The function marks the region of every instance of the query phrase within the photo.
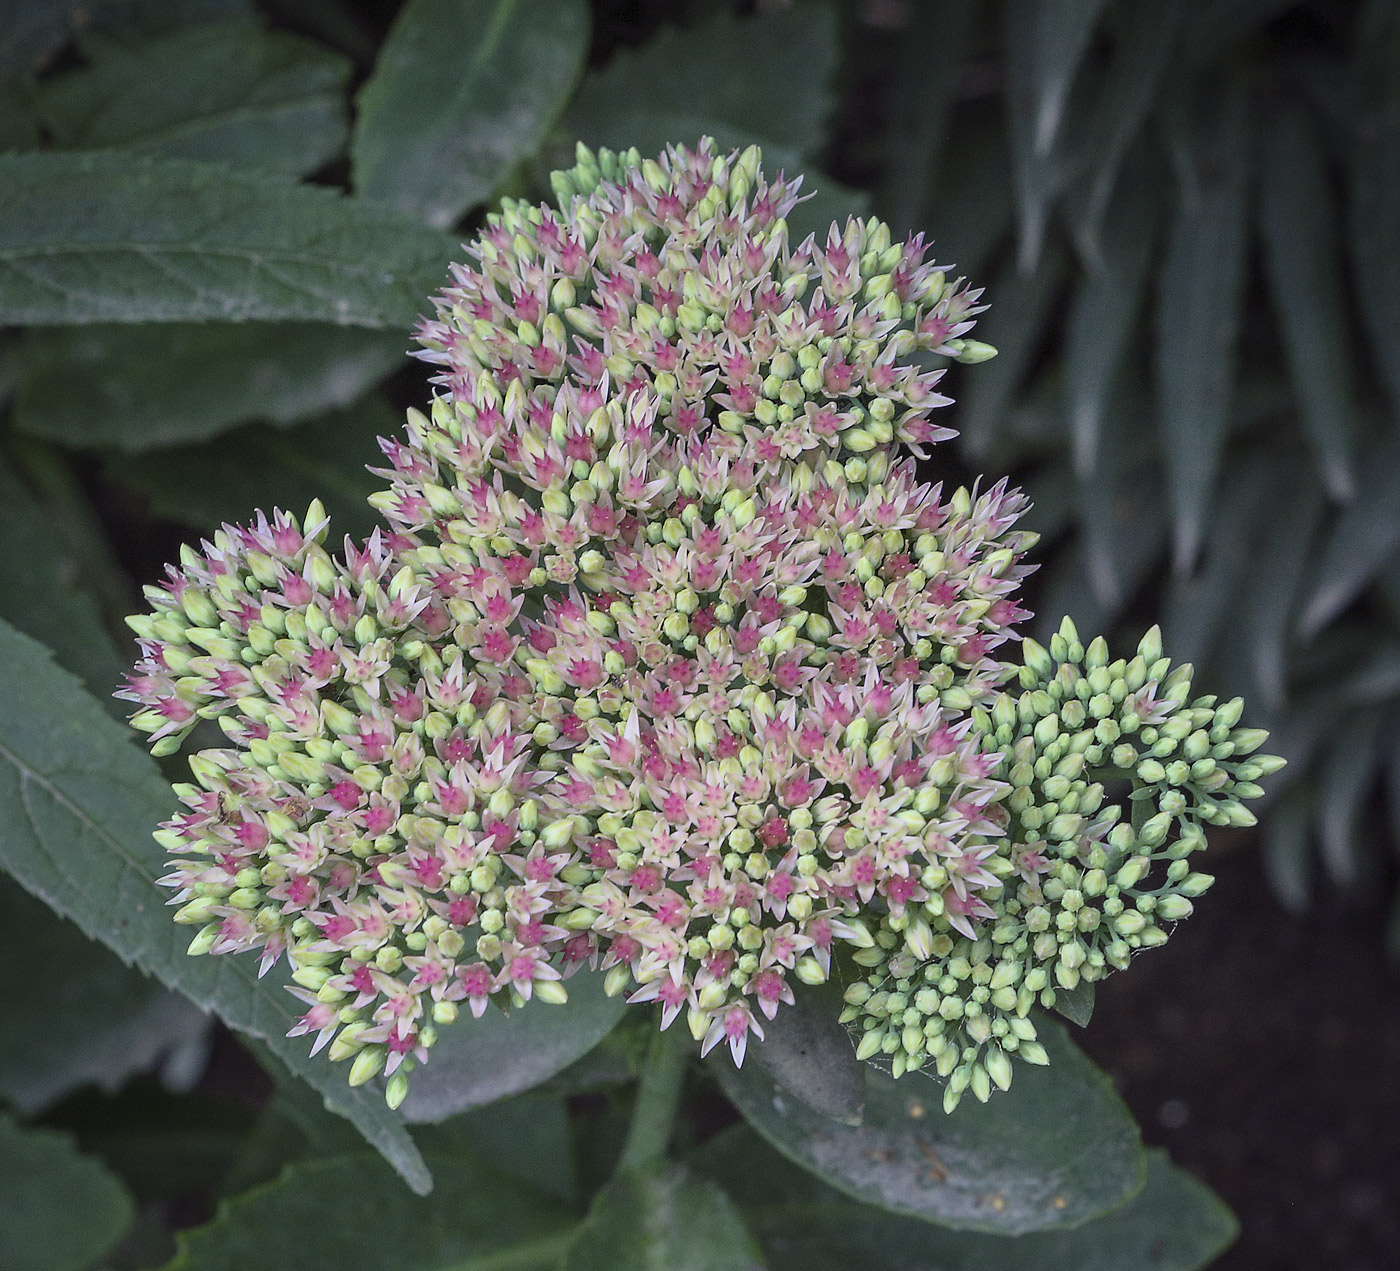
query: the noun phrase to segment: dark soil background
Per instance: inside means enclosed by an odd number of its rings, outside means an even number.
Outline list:
[[[1131,974],[1112,977],[1100,987],[1092,1024],[1075,1039],[1114,1078],[1150,1143],[1166,1147],[1175,1161],[1211,1185],[1234,1210],[1243,1228],[1237,1244],[1213,1266],[1222,1271],[1389,1271],[1400,1264],[1400,1105],[1394,1075],[1400,1071],[1400,970],[1383,959],[1384,916],[1321,894],[1303,915],[1283,911],[1269,888],[1254,849],[1223,851],[1211,863],[1218,881],[1171,943],[1135,961]]]

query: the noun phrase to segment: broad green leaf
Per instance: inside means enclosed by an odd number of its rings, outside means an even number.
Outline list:
[[[1146,291],[1148,268],[1156,242],[1160,191],[1145,161],[1129,171],[1116,196],[1108,231],[1101,240],[1098,258],[1088,264],[1071,303],[1065,357],[1068,406],[1076,472],[1086,480],[1098,470],[1101,431],[1110,391],[1138,324]]]
[[[67,1136],[43,1129],[21,1129],[9,1117],[0,1117],[0,1265],[7,1271],[81,1271],[108,1251],[125,1233],[134,1218],[132,1202],[119,1180],[99,1163],[80,1154]]]
[[[518,1098],[508,1099],[455,1116],[438,1124],[415,1128],[414,1138],[429,1157],[464,1153],[479,1161],[488,1163],[536,1188],[572,1203],[577,1200],[579,1185],[568,1105],[562,1096],[542,1097],[532,1093]]]
[[[767,1072],[752,1064],[736,1070],[726,1057],[712,1067],[723,1088],[751,1125],[781,1152],[847,1195],[887,1210],[955,1228],[1008,1235],[1078,1224],[1124,1204],[1143,1186],[1143,1156],[1137,1128],[1106,1077],[1068,1041],[1062,1027],[1046,1019],[1039,1028],[1051,1062],[1042,1069],[1020,1064],[1008,1092],[996,1092],[985,1106],[965,1098],[951,1116],[942,1112],[942,1084],[918,1073],[899,1081],[867,1065],[863,1124],[853,1127],[832,1119],[781,1093]]]
[[[1010,1238],[942,1229],[854,1202],[793,1168],[745,1128],[735,1128],[713,1140],[691,1159],[695,1167],[723,1184],[740,1203],[774,1271],[1025,1271],[1190,1271],[1206,1266],[1233,1241],[1237,1228],[1228,1210],[1205,1186],[1171,1164],[1160,1150],[1147,1153],[1147,1184],[1133,1200],[1112,1213],[1072,1229]]]
[[[898,234],[924,229],[922,214],[935,187],[940,162],[949,134],[948,114],[956,92],[971,29],[976,0],[946,0],[941,4],[914,6],[907,25],[900,33],[895,65],[892,114],[887,129],[887,174],[880,200],[880,213]]]
[[[130,49],[109,44],[92,65],[45,82],[35,106],[55,144],[66,149],[116,149],[133,154],[226,163],[232,166],[298,175],[316,170],[342,150],[348,131],[345,91],[351,68],[348,60],[305,39],[239,22],[193,27]]]
[[[1022,274],[1010,260],[982,298],[990,306],[978,321],[975,335],[998,349],[997,357],[967,373],[953,423],[962,433],[961,445],[973,460],[986,460],[1003,431],[1012,401],[1045,335],[1053,304],[1058,298],[1067,271],[1068,257],[1058,242],[1045,250],[1033,275]]]
[[[1220,93],[1216,117],[1194,138],[1180,140],[1189,170],[1179,194],[1159,290],[1156,348],[1159,411],[1173,515],[1175,564],[1186,571],[1196,558],[1226,434],[1234,375],[1234,348],[1239,322],[1246,262],[1248,191],[1252,152],[1250,123],[1243,88],[1235,83]]]
[[[152,514],[205,531],[247,520],[254,510],[279,508],[299,512],[319,497],[329,513],[334,537],[366,538],[381,521],[366,500],[384,483],[369,473],[367,465],[382,466],[385,460],[376,439],[398,432],[399,414],[380,396],[371,396],[345,410],[332,412],[291,430],[262,425],[243,428],[204,445],[165,449],[140,455],[115,456],[103,467],[106,477],[146,498]]]
[[[711,131],[727,145],[766,141],[808,157],[822,149],[826,138],[826,121],[833,104],[832,83],[838,52],[835,12],[829,3],[806,4],[745,19],[722,16],[694,28],[665,30],[637,49],[620,51],[601,70],[586,77],[565,118],[564,131],[588,144],[623,148],[635,145],[643,155],[658,153],[666,143],[695,144],[702,132]],[[675,132],[683,119],[687,128],[700,127],[701,131]],[[719,137],[722,126],[733,141]]]
[[[0,88],[0,152],[32,150],[38,146],[40,138],[39,124],[28,102],[16,91]]]
[[[163,857],[150,832],[172,809],[173,797],[154,765],[68,674],[55,667],[42,647],[0,622],[0,665],[5,665],[8,689],[0,704],[0,805],[11,811],[0,823],[0,864],[26,888],[126,960],[220,1016],[231,1026],[265,1039],[270,1049],[296,1074],[316,1087],[330,1109],[348,1118],[417,1190],[426,1191],[432,1182],[399,1119],[390,1113],[377,1091],[348,1087],[343,1070],[307,1055],[303,1041],[284,1036],[301,1013],[295,999],[273,978],[258,980],[255,959],[228,957],[191,958],[184,952],[189,932],[172,923],[154,879],[163,872]]]
[[[464,1156],[434,1157],[432,1166],[437,1185],[430,1198],[414,1197],[382,1162],[367,1154],[350,1154],[291,1166],[277,1181],[223,1203],[212,1223],[178,1235],[179,1252],[165,1271],[250,1271],[255,1268],[294,1268],[298,1271],[553,1271],[574,1230],[576,1219],[559,1200]]]
[[[68,37],[74,18],[72,0],[0,0],[0,31],[5,32],[5,39],[0,42],[0,84],[27,72],[36,71]]]
[[[1309,596],[1299,621],[1299,633],[1306,639],[1312,638],[1345,609],[1390,560],[1400,545],[1400,439],[1392,438],[1367,454],[1360,465],[1360,476],[1355,498],[1336,522],[1317,563]]]
[[[1359,61],[1352,78],[1359,101],[1352,132],[1356,139],[1350,171],[1349,226],[1356,290],[1371,347],[1394,412],[1400,416],[1400,12],[1391,4],[1372,4],[1358,35]]]
[[[560,1265],[560,1271],[697,1271],[763,1271],[763,1257],[730,1198],[710,1179],[690,1176],[681,1166],[652,1171],[626,1173],[610,1182],[598,1195],[572,1246]]]
[[[800,990],[794,1005],[781,1009],[772,1021],[764,1024],[764,1042],[750,1049],[747,1061],[762,1067],[785,1097],[796,1098],[818,1113],[850,1125],[859,1125],[864,1101],[864,1076],[862,1064],[856,1060],[854,1042],[839,1019],[843,1003],[833,982],[817,990]]]
[[[20,431],[74,447],[138,452],[202,441],[248,422],[290,424],[331,409],[350,406],[405,358],[408,332],[379,332],[315,323],[205,324],[96,325],[34,335],[26,354],[28,373],[16,401],[15,424]]]
[[[1177,46],[1177,33],[1185,0],[1156,0],[1150,4],[1125,6],[1119,11],[1112,56],[1092,114],[1087,151],[1091,175],[1083,211],[1075,228],[1083,253],[1092,258],[1096,253],[1103,220],[1115,190],[1121,165],[1143,126]]]
[[[414,1073],[409,1094],[401,1109],[408,1122],[437,1122],[464,1111],[529,1090],[552,1077],[592,1049],[619,1021],[627,1005],[622,997],[610,998],[603,993],[603,975],[584,970],[566,982],[570,1001],[559,1007],[536,1001],[508,1013],[492,1006],[478,1020],[464,1015],[454,1026],[442,1030],[429,1063]]]
[[[1082,980],[1074,990],[1056,990],[1055,1011],[1062,1016],[1081,1028],[1087,1027],[1091,1020],[1095,1004],[1095,985],[1091,982]]]
[[[1337,228],[1340,218],[1320,137],[1310,116],[1294,103],[1272,112],[1263,129],[1261,164],[1261,213],[1265,261],[1303,427],[1316,454],[1330,496],[1346,502],[1353,495],[1352,447],[1354,404],[1350,373],[1353,358],[1338,250]]]
[[[34,496],[13,470],[0,457],[0,541],[5,545],[0,557],[0,617],[51,648],[57,663],[81,679],[94,693],[107,697],[121,685],[124,663],[103,623],[100,609],[90,590],[83,585],[81,561],[61,533],[54,532],[51,509]]]
[[[427,296],[441,284],[448,264],[458,250],[456,239],[417,224],[392,209],[266,176],[178,160],[146,160],[110,153],[51,153],[0,156],[0,324],[34,325],[104,322],[301,319],[356,326],[406,328],[427,308]]]
[[[1385,712],[1374,708],[1366,711],[1348,713],[1337,734],[1333,736],[1319,777],[1316,813],[1322,860],[1332,881],[1340,887],[1355,886],[1362,878],[1362,856],[1366,847],[1361,832],[1361,820],[1383,757],[1382,743]]]
[[[384,201],[437,227],[448,227],[466,210],[486,200],[519,161],[534,155],[564,104],[583,65],[588,46],[589,8],[582,0],[411,0],[402,8],[379,55],[375,70],[359,94],[352,154],[354,185],[359,194]]]
[[[94,943],[0,873],[0,928],[8,934],[3,999],[9,1026],[0,1032],[0,1096],[22,1113],[30,1116],[83,1086],[96,1085],[110,1091],[185,1047],[201,1048],[205,1019],[193,1005],[127,966],[101,946]]]

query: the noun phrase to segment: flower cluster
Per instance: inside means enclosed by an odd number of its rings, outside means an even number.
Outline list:
[[[1209,879],[1183,870],[1202,821],[1236,820],[1268,761],[1231,763],[1256,738],[1233,731],[1239,707],[1192,703],[1150,646],[1125,665],[1066,630],[1048,653],[1031,648],[1017,697],[1004,687],[1018,672],[996,654],[1025,614],[1015,598],[1034,536],[1014,528],[1026,501],[1004,485],[945,493],[917,479],[913,457],[951,434],[933,423],[940,358],[977,362],[993,351],[967,338],[979,296],[871,219],[792,245],[786,223],[799,182],[763,179],[756,149],[721,157],[707,142],[651,160],[580,150],[578,166],[554,177],[559,207],[508,203],[488,223],[418,333],[440,389],[428,414],[411,410],[404,435],[384,441],[383,531],[332,557],[321,510],[225,529],[148,593],[154,612],[132,620],[144,652],[128,692],[158,753],[175,751],[199,719],[217,719],[232,745],[194,755],[182,813],[162,829],[181,921],[199,924],[192,953],[262,949],[264,970],[285,956],[306,1012],[298,1027],[352,1065],[355,1084],[387,1070],[391,1104],[462,1002],[479,1015],[492,996],[562,1002],[566,977],[586,963],[605,969],[607,991],[659,1004],[664,1028],[682,1012],[705,1049],[726,1041],[737,1059],[800,981],[820,983],[844,944],[871,976],[847,992],[863,1055],[893,1054],[896,1072],[933,1060],[956,1093],[1009,1081],[1008,1053],[1037,1058],[1031,1003],[1127,962],[1130,950],[1157,942]],[[1126,772],[1161,809],[1142,825],[1120,826],[1099,777]],[[1171,854],[1166,884],[1144,891],[1148,865]]]

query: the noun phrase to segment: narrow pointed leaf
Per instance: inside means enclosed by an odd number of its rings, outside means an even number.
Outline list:
[[[522,160],[534,155],[564,104],[582,68],[588,44],[588,5],[582,0],[410,0],[399,12],[372,75],[359,94],[352,150],[353,185],[359,194],[383,201],[438,228],[450,226],[465,211],[488,198],[506,175]]]
[[[1261,161],[1261,213],[1265,262],[1303,425],[1319,462],[1329,494],[1342,501],[1350,500],[1354,486],[1351,452],[1355,409],[1350,375],[1353,353],[1349,336],[1336,233],[1340,218],[1316,125],[1301,108],[1289,104],[1272,113],[1263,130]]]
[[[464,1017],[451,1028],[442,1031],[429,1063],[415,1073],[402,1112],[408,1122],[437,1122],[454,1115],[529,1090],[551,1078],[592,1049],[620,1019],[627,1005],[622,997],[608,998],[603,991],[603,976],[584,971],[567,981],[569,1000],[561,1007],[535,1002],[507,1014],[492,1007],[479,1019]]]
[[[560,1264],[560,1271],[751,1271],[763,1271],[762,1255],[732,1201],[712,1180],[690,1176],[682,1167],[626,1174],[614,1179],[598,1194],[574,1244]]]
[[[25,357],[28,372],[16,402],[15,420],[18,430],[72,447],[138,452],[202,441],[253,421],[287,425],[332,409],[349,407],[403,360],[409,341],[407,332],[382,332],[309,323],[190,324],[103,325],[40,333],[29,343]],[[85,385],[82,394],[72,391],[75,376]]]
[[[1155,248],[1159,191],[1146,165],[1141,165],[1126,178],[1116,198],[1109,230],[1103,238],[1098,262],[1091,262],[1077,288],[1071,305],[1065,357],[1071,434],[1077,474],[1086,479],[1098,468],[1100,438],[1108,397],[1139,320],[1145,295],[1148,266]]]
[[[189,159],[297,175],[313,171],[341,152],[349,130],[345,91],[352,67],[347,59],[307,40],[239,22],[201,25],[128,48],[106,43],[92,65],[46,81],[35,106],[54,142],[65,149],[113,149],[154,157]]]
[[[422,226],[391,209],[266,176],[184,161],[135,159],[121,154],[48,153],[0,156],[0,324],[28,325],[106,322],[297,319],[405,330],[426,307],[426,297],[439,286],[458,247],[455,239]]]
[[[669,143],[695,144],[700,132],[676,130],[679,120],[691,120],[684,126],[725,125],[726,144],[768,141],[805,157],[820,151],[825,142],[827,116],[833,105],[831,79],[837,64],[836,14],[829,3],[816,3],[741,19],[723,16],[692,28],[664,30],[640,48],[618,52],[602,69],[586,77],[565,118],[565,131],[591,145],[636,146],[644,156]]]
[[[1358,39],[1359,63],[1353,76],[1360,100],[1350,174],[1349,227],[1357,293],[1372,351],[1395,414],[1400,417],[1400,13],[1392,4],[1373,5]]]
[[[1313,884],[1312,822],[1314,813],[1315,793],[1311,786],[1299,783],[1286,791],[1271,809],[1263,824],[1263,862],[1271,888],[1284,907],[1295,913],[1303,910],[1311,899]]]
[[[1280,14],[1299,6],[1302,0],[1214,0],[1210,5],[1195,5],[1187,41],[1183,44],[1192,67],[1205,65],[1216,59],[1233,45],[1255,33]]]
[[[165,1271],[248,1271],[252,1268],[292,1267],[304,1271],[554,1271],[577,1220],[560,1201],[464,1155],[433,1157],[432,1166],[438,1185],[430,1198],[413,1197],[381,1162],[366,1154],[351,1154],[291,1166],[278,1180],[226,1202],[210,1224],[178,1235],[179,1252]]]
[[[1207,1266],[1234,1238],[1237,1227],[1227,1208],[1206,1188],[1156,1150],[1147,1153],[1147,1182],[1140,1194],[1116,1211],[1072,1229],[1010,1237],[948,1230],[856,1203],[783,1160],[745,1127],[736,1127],[712,1140],[690,1158],[694,1168],[718,1180],[739,1202],[775,1271],[964,1271],[1116,1271],[1120,1268],[1190,1271]]]
[[[46,1129],[22,1129],[8,1117],[0,1117],[0,1265],[8,1271],[81,1271],[110,1250],[125,1233],[134,1218],[133,1202],[121,1182],[97,1161],[80,1154],[68,1137]]]
[[[1159,295],[1156,349],[1159,409],[1173,513],[1175,561],[1178,569],[1188,569],[1196,557],[1230,417],[1235,342],[1239,325],[1247,247],[1246,223],[1252,145],[1246,98],[1237,84],[1221,94],[1220,107],[1209,131],[1188,141],[1191,183],[1182,188],[1170,235]]]
[[[169,815],[174,798],[156,767],[66,672],[55,667],[42,647],[0,622],[0,662],[6,669],[8,690],[0,701],[0,805],[10,811],[0,824],[0,864],[25,887],[127,961],[222,1017],[229,1025],[262,1038],[294,1073],[315,1086],[331,1109],[348,1118],[416,1189],[426,1192],[432,1182],[400,1120],[388,1110],[377,1090],[348,1087],[343,1070],[307,1055],[303,1041],[284,1036],[301,1013],[295,1000],[275,979],[258,980],[255,959],[190,957],[184,952],[190,933],[172,922],[155,879],[162,871],[163,854],[151,838],[152,829]]]
[[[748,1064],[737,1070],[724,1058],[712,1067],[722,1087],[752,1126],[778,1150],[838,1190],[858,1200],[945,1226],[1008,1235],[1077,1224],[1126,1203],[1142,1186],[1143,1157],[1137,1129],[1107,1080],[1066,1038],[1062,1027],[1048,1020],[1039,1029],[1051,1061],[1047,1068],[1020,1065],[1008,1092],[996,1092],[986,1106],[966,1097],[950,1116],[942,1112],[942,1084],[916,1072],[899,1081],[867,1065],[864,1117],[860,1126],[845,1125],[783,1095],[766,1072]]]
[[[947,172],[934,189],[924,220],[931,230],[936,258],[941,267],[973,279],[982,274],[988,258],[1011,227],[1014,201],[1005,129],[986,124],[972,125],[966,138],[967,158]]]
[[[1298,625],[1303,638],[1312,638],[1345,609],[1392,558],[1400,544],[1400,439],[1393,439],[1374,450],[1362,463],[1360,480],[1355,498],[1333,527],[1317,564],[1313,584]]]
[[[1342,887],[1355,886],[1362,877],[1365,845],[1361,837],[1361,818],[1382,759],[1380,743],[1385,716],[1381,710],[1373,709],[1357,714],[1349,714],[1339,734],[1334,736],[1318,781],[1317,824],[1323,862],[1331,881]]]

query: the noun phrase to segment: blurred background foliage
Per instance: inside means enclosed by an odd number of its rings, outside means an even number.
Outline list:
[[[1033,495],[1043,563],[1032,593],[1047,628],[1063,614],[1126,645],[1153,621],[1211,689],[1244,695],[1291,765],[1272,785],[1260,842],[1270,880],[1285,904],[1302,908],[1322,890],[1392,898],[1400,846],[1400,7],[1391,0],[792,0],[533,0],[528,4],[330,0],[0,0],[0,617],[44,643],[104,701],[128,656],[120,618],[179,541],[260,507],[301,507],[319,495],[345,532],[366,533],[376,442],[423,393],[424,370],[407,360],[407,331],[464,234],[502,193],[546,197],[546,174],[583,142],[652,151],[710,133],[724,145],[762,144],[766,166],[809,174],[795,232],[869,212],[933,239],[936,258],[987,287],[981,336],[1002,352],[949,384],[959,436],[932,464],[953,479],[1009,473]],[[59,960],[100,1010],[36,991],[18,1007],[39,1049],[0,1037],[0,1096],[24,1115],[47,1109],[122,1169],[139,1202],[170,1194],[173,1181],[233,1194],[310,1149],[346,1146],[282,1084],[255,1127],[214,1113],[189,1130],[182,1095],[209,1058],[188,1006],[117,963],[1,878],[0,908],[35,981]],[[57,1138],[27,1145],[56,1179],[72,1171],[118,1235],[132,1216]],[[164,1074],[90,1129],[91,1082],[112,1088],[156,1063]],[[169,1239],[146,1210],[113,1265],[143,1266]],[[47,156],[96,151],[90,166],[40,190]],[[236,242],[221,273],[185,258],[212,233]],[[615,1124],[601,1113],[592,1129],[570,1131],[585,1171]],[[521,1133],[498,1114],[470,1131],[501,1143]],[[86,1266],[91,1251],[3,1266]],[[85,1037],[102,1036],[100,1073],[70,1037]],[[587,1194],[574,1177],[548,1181],[562,1195]],[[215,1266],[192,1244],[180,1266]],[[323,1169],[306,1186],[335,1187]]]

